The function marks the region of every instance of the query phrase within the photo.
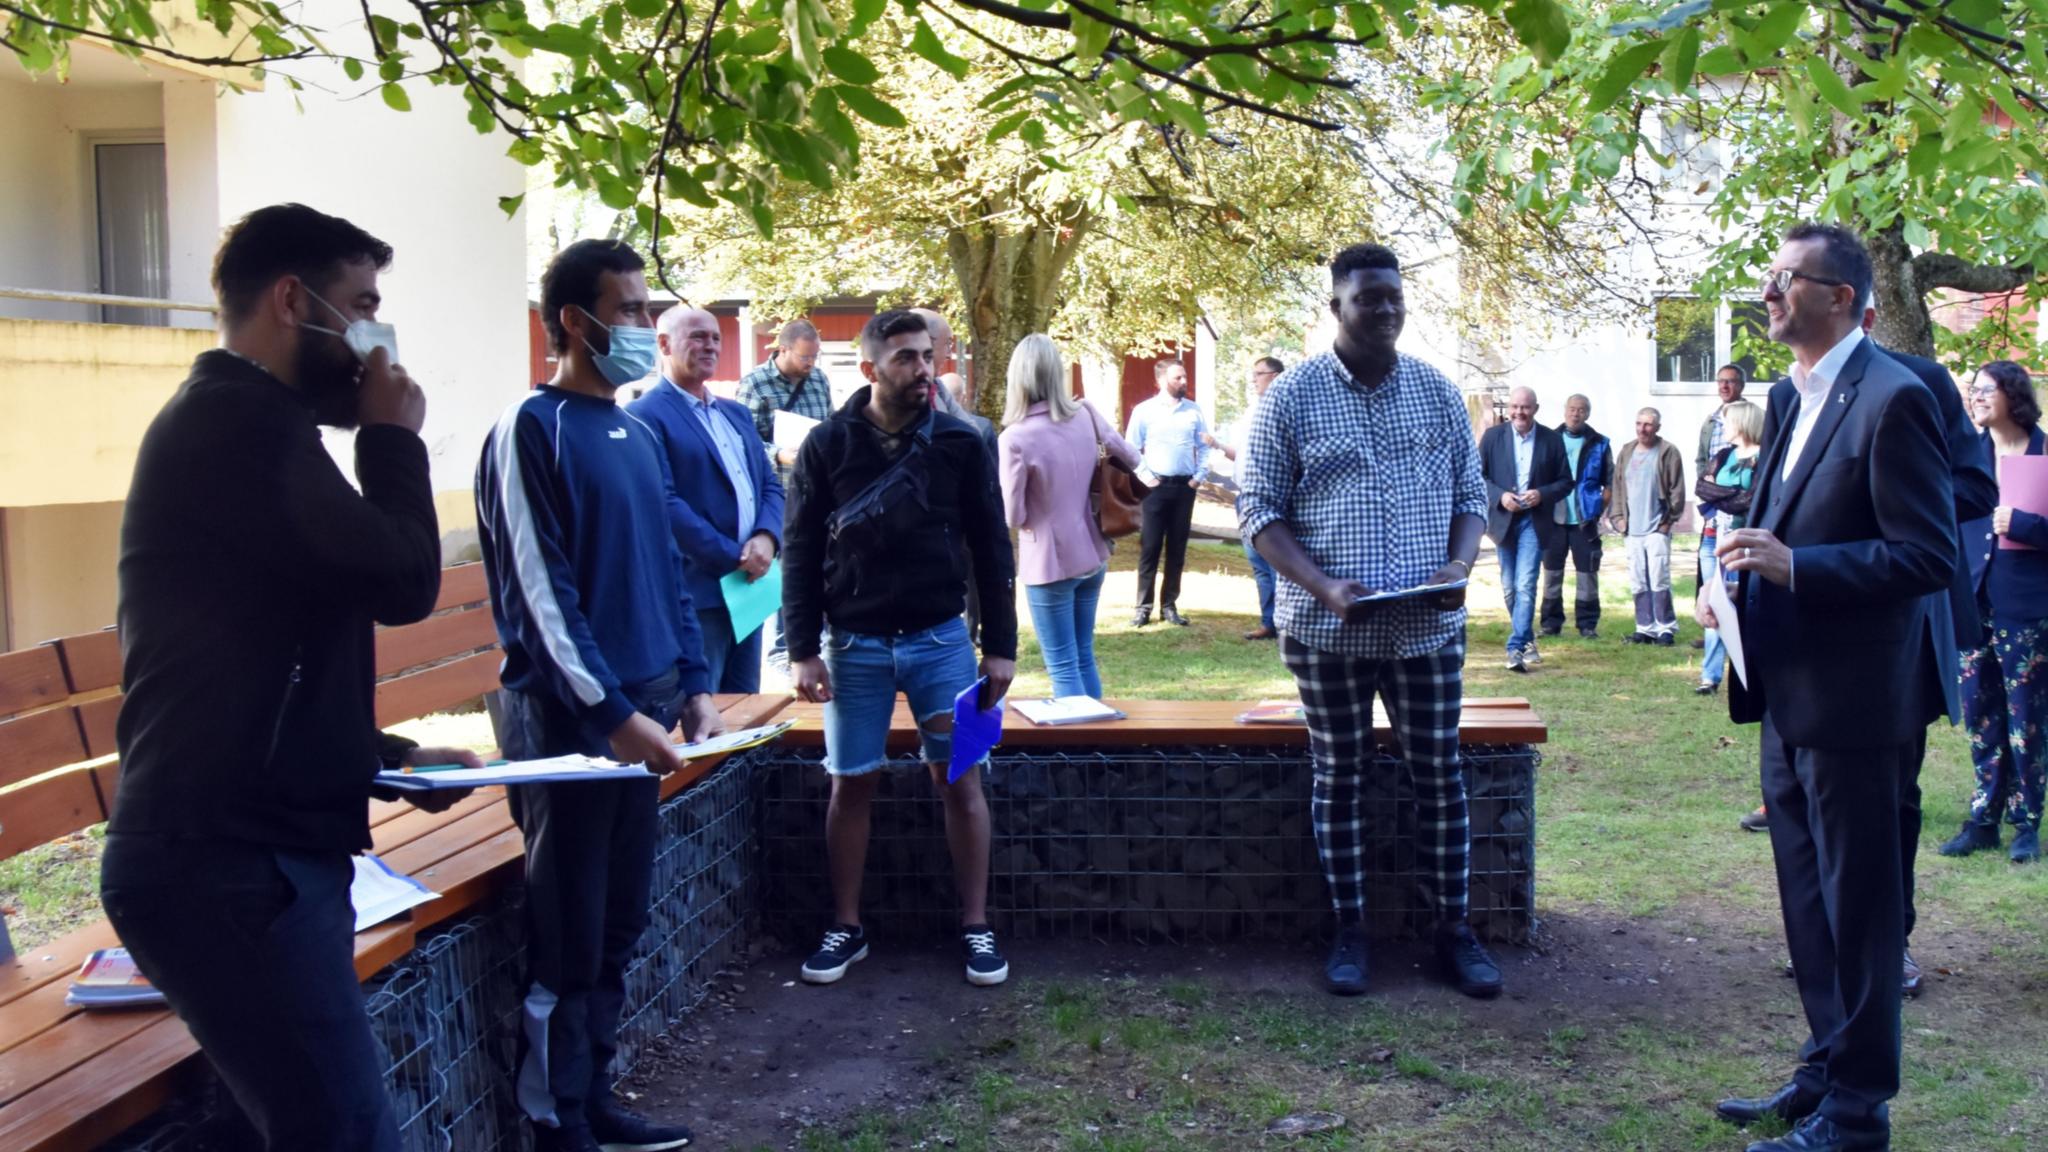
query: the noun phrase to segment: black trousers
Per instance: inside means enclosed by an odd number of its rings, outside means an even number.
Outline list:
[[[1888,1128],[1887,1101],[1898,1092],[1900,1074],[1901,984],[1906,902],[1901,855],[1902,785],[1915,770],[1924,737],[1893,746],[1847,750],[1801,748],[1785,743],[1768,714],[1762,730],[1761,773],[1788,945],[1798,989],[1811,1031],[1795,1078],[1822,1096],[1821,1112],[1844,1128],[1864,1131]]]
[[[1581,632],[1597,631],[1600,615],[1598,581],[1602,558],[1602,545],[1597,521],[1588,521],[1573,525],[1560,525],[1542,551],[1542,590],[1539,615],[1539,629],[1545,633],[1561,632],[1564,624],[1563,591],[1566,557],[1570,558],[1575,575],[1574,625]]]
[[[1165,574],[1159,590],[1159,603],[1168,608],[1177,606],[1193,512],[1197,496],[1188,476],[1161,476],[1141,504],[1141,548],[1138,572],[1138,610],[1149,613],[1154,605],[1154,580],[1159,568],[1163,544],[1165,554]]]
[[[288,852],[240,842],[130,833],[106,837],[100,893],[110,921],[142,973],[164,993],[270,1151],[280,1152],[398,1152],[400,1135],[384,1081],[385,1059],[371,1033],[353,958],[354,914],[348,894],[354,871],[347,854]]]
[[[627,964],[648,924],[659,793],[656,780],[522,785],[509,790],[509,808],[525,839],[528,989],[522,1013],[517,1098],[524,1113],[538,1124],[570,1129],[586,1127],[589,1107],[609,1101]],[[606,738],[585,731],[552,695],[504,691],[499,738],[506,757],[519,760],[575,753],[608,755]],[[669,729],[675,722],[677,679],[673,676],[627,692],[639,710]]]

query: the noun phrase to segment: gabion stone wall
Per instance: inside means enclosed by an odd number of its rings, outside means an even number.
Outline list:
[[[1157,941],[1319,938],[1330,930],[1330,906],[1310,823],[1311,766],[1304,748],[1181,747],[1087,754],[999,753],[986,787],[992,819],[990,922],[1009,937]],[[875,802],[862,917],[883,932],[938,937],[956,932],[958,910],[939,804],[924,767],[911,756],[893,764]],[[1473,926],[1487,940],[1526,942],[1533,924],[1535,748],[1515,745],[1466,747],[1464,761],[1473,833],[1471,898]],[[817,750],[775,747],[758,773],[763,928],[785,939],[805,939],[821,929],[831,906],[822,829],[829,785]],[[1412,800],[1397,759],[1383,754],[1366,790],[1370,926],[1377,935],[1402,935],[1426,928],[1434,916],[1415,873]]]

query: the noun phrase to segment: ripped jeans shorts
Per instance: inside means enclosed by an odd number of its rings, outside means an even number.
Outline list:
[[[943,765],[951,755],[951,719],[955,696],[977,680],[977,659],[963,619],[955,618],[921,632],[895,636],[880,636],[827,628],[822,655],[831,679],[832,699],[823,706],[827,772],[837,776],[858,776],[874,771],[886,763],[889,731],[899,692],[907,698],[911,714],[918,721],[923,761]],[[943,716],[943,730],[935,730],[930,721]]]

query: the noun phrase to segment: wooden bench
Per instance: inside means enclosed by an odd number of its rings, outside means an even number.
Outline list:
[[[1125,712],[1128,719],[1042,727],[1011,711],[1005,718],[1002,748],[1125,748],[1196,744],[1235,747],[1305,746],[1309,737],[1303,725],[1241,724],[1235,718],[1253,706],[1249,703],[1216,701],[1110,701],[1105,702]],[[1547,727],[1525,698],[1468,698],[1462,702],[1460,742],[1467,745],[1533,744],[1547,742]],[[795,748],[823,747],[822,705],[796,701],[783,718],[798,720],[798,726],[783,737],[784,743]],[[887,747],[891,754],[910,753],[918,747],[917,729],[906,702],[899,699],[891,724]],[[1375,742],[1384,747],[1393,744],[1393,730],[1381,706],[1375,703]]]
[[[69,981],[90,951],[119,944],[103,919],[0,964],[0,1149],[16,1152],[91,1149],[153,1113],[187,1087],[199,1069],[196,1045],[180,1021],[163,1009],[88,1013],[63,1005]],[[113,755],[113,722],[119,706],[119,650],[111,630],[0,656],[0,736],[0,786],[18,785],[0,796],[0,859],[95,824],[110,812],[118,770]],[[520,873],[523,848],[499,789],[482,789],[443,813],[424,813],[402,802],[371,802],[372,847],[394,870],[417,877],[441,896],[402,918],[356,935],[356,971],[366,978],[412,950],[420,934],[478,907]],[[377,721],[382,726],[448,709],[498,688],[499,653],[480,564],[447,569],[434,617],[377,635]],[[788,704],[786,696],[720,696],[720,710],[732,728],[764,724]],[[694,762],[661,783],[664,800],[684,790],[718,766],[714,758]],[[24,786],[22,781],[66,767]]]

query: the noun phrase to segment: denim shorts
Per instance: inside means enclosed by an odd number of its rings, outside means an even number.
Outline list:
[[[936,716],[952,717],[955,696],[977,680],[977,661],[964,620],[956,618],[924,631],[900,636],[880,636],[827,628],[822,655],[831,679],[832,699],[824,705],[825,769],[835,776],[857,776],[882,768],[887,760],[886,743],[899,691],[907,698],[912,716],[919,721],[923,760],[942,765],[951,758],[951,730],[931,731],[923,723]]]

